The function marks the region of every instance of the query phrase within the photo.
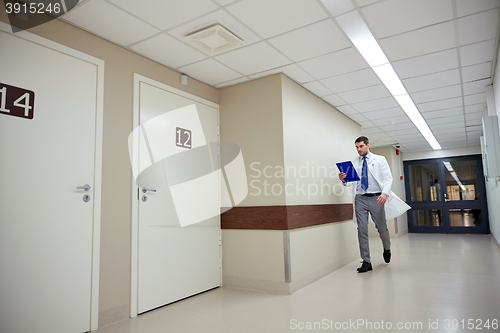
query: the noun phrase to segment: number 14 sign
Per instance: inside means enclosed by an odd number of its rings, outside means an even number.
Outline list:
[[[9,115],[24,118],[33,119],[34,115],[34,105],[35,93],[32,91],[2,83],[0,83],[0,114]]]

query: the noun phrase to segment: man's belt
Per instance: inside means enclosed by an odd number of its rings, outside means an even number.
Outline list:
[[[379,196],[383,193],[366,193],[361,195],[365,196],[370,197],[376,196]]]

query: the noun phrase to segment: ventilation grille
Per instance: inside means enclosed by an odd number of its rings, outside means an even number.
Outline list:
[[[227,51],[235,48],[243,44],[243,40],[227,29],[220,24],[216,24],[187,35],[184,39],[196,47],[211,55]]]

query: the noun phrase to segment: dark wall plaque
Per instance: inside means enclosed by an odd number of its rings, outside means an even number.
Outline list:
[[[35,93],[32,91],[2,83],[0,83],[0,114],[9,115],[22,118],[33,119],[34,115],[34,109]]]

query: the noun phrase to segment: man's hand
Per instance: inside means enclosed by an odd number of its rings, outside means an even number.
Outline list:
[[[343,183],[345,178],[346,178],[346,174],[341,172],[340,174],[339,172],[339,178]]]
[[[377,199],[378,206],[379,205],[384,205],[386,203],[387,199],[387,195],[385,194],[381,194]]]

